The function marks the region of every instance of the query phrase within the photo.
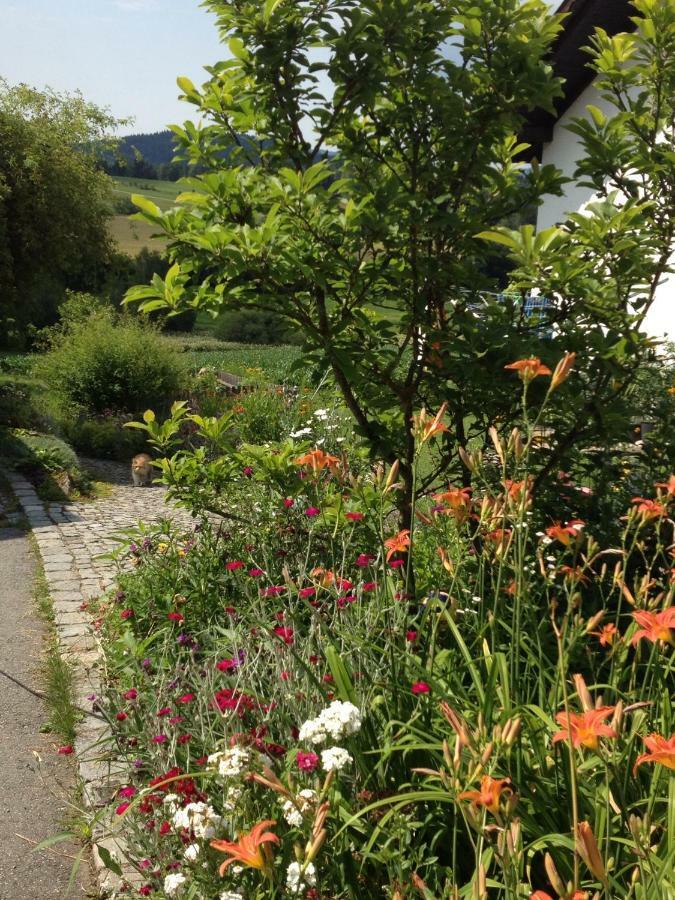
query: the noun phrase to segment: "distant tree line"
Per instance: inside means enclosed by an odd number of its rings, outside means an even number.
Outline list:
[[[122,176],[158,180],[176,181],[192,172],[192,167],[185,161],[175,160],[176,147],[173,134],[168,130],[158,132],[131,135],[120,138],[113,149],[106,149],[101,153],[100,162],[103,171],[112,176]]]

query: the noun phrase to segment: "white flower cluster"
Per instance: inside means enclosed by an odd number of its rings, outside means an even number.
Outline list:
[[[316,871],[313,863],[308,863],[304,869],[299,862],[293,862],[288,866],[286,878],[286,884],[288,891],[292,894],[298,894],[304,891],[308,886],[311,887],[316,884]]]
[[[171,897],[180,895],[187,880],[185,876],[179,872],[169,873],[165,878],[163,887],[165,895]]]
[[[210,839],[216,837],[216,831],[221,821],[221,817],[214,811],[212,807],[202,802],[190,803],[185,807],[176,811],[173,817],[173,824],[176,829],[191,830],[198,839]]]
[[[238,891],[234,891],[226,890],[219,895],[219,900],[244,900],[244,895]]]
[[[231,785],[226,792],[223,807],[226,812],[233,812],[235,811],[244,792],[243,787],[239,785]]]
[[[233,778],[238,776],[250,766],[252,761],[252,755],[250,750],[246,748],[237,746],[228,749],[208,756],[207,762],[209,767],[217,772],[220,777],[225,778]]]
[[[297,804],[290,800],[286,800],[283,804],[283,815],[288,824],[295,827],[301,827],[303,820],[303,814],[310,810],[316,797],[316,792],[310,789],[302,789],[297,796]]]
[[[352,703],[337,700],[331,703],[327,708],[323,710],[317,718],[308,720],[302,724],[299,734],[300,741],[308,741],[313,744],[320,744],[325,742],[329,737],[335,740],[354,734],[360,730],[362,720],[360,710]]]
[[[198,857],[200,853],[201,848],[199,844],[195,843],[188,845],[183,854],[184,858],[189,862],[194,862]]]
[[[321,761],[322,767],[325,772],[337,771],[341,771],[345,766],[353,761],[351,756],[346,749],[337,746],[321,751]]]

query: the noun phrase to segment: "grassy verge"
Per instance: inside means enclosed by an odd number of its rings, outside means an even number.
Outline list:
[[[55,630],[53,608],[48,586],[36,544],[32,536],[30,536],[31,545],[38,562],[38,569],[33,591],[33,599],[36,610],[48,629],[41,668],[44,696],[48,711],[49,717],[42,730],[54,734],[65,744],[72,744],[76,735],[76,730],[80,715],[74,703],[73,667],[61,653]]]

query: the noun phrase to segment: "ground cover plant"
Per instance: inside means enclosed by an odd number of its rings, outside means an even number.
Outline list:
[[[462,451],[462,462],[476,476],[474,490],[450,483],[419,494],[411,528],[400,529],[396,496],[402,488],[398,468],[317,446],[309,433],[266,445],[234,444],[231,419],[190,419],[204,443],[188,450],[176,441],[187,411],[179,403],[165,422],[147,414],[142,423],[160,453],[159,470],[170,491],[197,515],[189,534],[164,525],[127,536],[120,544],[121,571],[115,591],[92,610],[103,639],[108,677],[104,696],[90,698],[111,723],[118,752],[128,762],[129,774],[113,800],[114,828],[124,833],[139,881],[127,891],[136,895],[230,900],[295,896],[314,898],[410,897],[665,898],[672,895],[675,744],[672,712],[675,477],[665,479],[634,500],[622,516],[617,543],[602,546],[583,520],[556,520],[539,508],[530,473],[538,433],[558,395],[577,389],[571,353],[551,371],[537,359],[516,360],[503,375],[521,388],[523,429],[514,429],[507,442],[492,433],[496,464],[480,451]],[[442,407],[436,416],[420,410],[411,425],[416,465],[449,425]],[[528,396],[534,384],[544,387],[545,400],[533,407]],[[202,515],[219,493],[222,516]]]

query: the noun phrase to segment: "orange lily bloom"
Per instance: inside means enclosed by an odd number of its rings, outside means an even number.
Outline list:
[[[576,358],[576,353],[572,352],[567,352],[564,356],[558,363],[555,369],[551,383],[551,390],[554,390],[562,384],[569,376],[570,372],[574,365]]]
[[[386,556],[388,562],[394,554],[406,552],[410,549],[410,530],[406,529],[402,530],[396,535],[384,541],[384,545],[388,552]]]
[[[671,607],[658,613],[641,610],[635,611],[631,614],[640,627],[631,638],[631,643],[635,645],[644,638],[654,643],[661,641],[673,644],[672,628],[675,628],[675,607]]]
[[[647,762],[650,762],[662,765],[672,770],[675,770],[675,733],[668,739],[658,734],[654,733],[642,739],[644,742],[649,752],[643,754],[638,757],[633,769],[634,774],[639,766]]]
[[[644,521],[648,521],[659,518],[662,516],[667,515],[667,511],[663,505],[656,500],[634,497],[631,502],[636,505],[636,510],[638,514]]]
[[[294,460],[295,464],[299,466],[309,466],[315,474],[327,468],[332,472],[335,472],[339,466],[340,462],[339,458],[325,452],[318,447],[301,456]]]
[[[546,535],[553,540],[557,540],[565,546],[569,546],[579,538],[581,534],[581,530],[585,523],[581,520],[572,520],[563,526],[558,522],[546,529]]]
[[[275,820],[264,820],[256,825],[247,833],[241,836],[237,842],[230,842],[223,840],[215,840],[210,842],[211,847],[230,856],[220,867],[220,875],[224,876],[226,870],[229,865],[234,863],[264,871],[268,869],[271,861],[272,851],[267,845],[280,843],[278,836],[272,832],[266,830],[269,826],[277,824]]]
[[[472,805],[476,807],[482,806],[494,815],[498,815],[502,795],[513,796],[514,792],[509,779],[495,779],[490,776],[486,775],[481,778],[480,786],[480,790],[471,790],[462,792],[457,799],[471,801]]]
[[[615,712],[615,706],[589,710],[580,714],[561,712],[556,715],[556,721],[561,726],[561,730],[553,735],[553,743],[564,740],[571,740],[573,747],[578,748],[583,746],[596,751],[599,744],[598,737],[605,737],[615,738],[618,736],[615,730],[603,721]]]
[[[447,411],[448,402],[444,402],[433,419],[429,419],[429,415],[424,408],[418,415],[413,416],[413,430],[423,444],[432,437],[438,434],[449,431],[447,427],[440,422]]]
[[[601,646],[611,646],[619,633],[615,623],[607,623],[601,630],[589,632],[590,635],[597,637]]]
[[[453,517],[461,524],[467,519],[471,509],[471,488],[449,488],[448,491],[433,495],[434,499],[446,505],[448,509],[442,511]]]
[[[675,496],[675,474],[669,477],[668,481],[664,483],[662,482],[656,484],[656,487],[665,491],[668,496],[671,497]]]
[[[523,382],[528,383],[535,378],[541,375],[551,375],[551,370],[546,366],[542,364],[539,358],[536,357],[519,360],[503,367],[507,370],[513,370],[518,372],[519,376]]]

